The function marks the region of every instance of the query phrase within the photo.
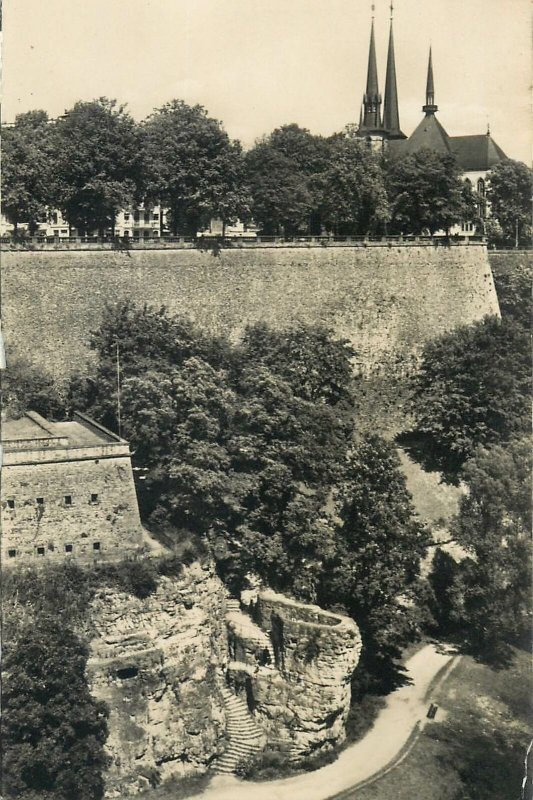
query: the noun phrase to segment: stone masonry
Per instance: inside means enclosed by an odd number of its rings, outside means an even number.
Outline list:
[[[4,252],[2,258],[2,321],[9,353],[35,362],[35,329],[40,331],[38,359],[60,382],[77,370],[85,370],[93,355],[89,348],[90,332],[99,326],[104,303],[130,300],[140,305],[145,303],[189,316],[205,329],[238,340],[247,324],[262,321],[279,330],[301,323],[322,324],[351,341],[357,351],[356,367],[366,372],[404,369],[430,338],[500,311],[485,245],[446,247],[421,244],[360,247],[235,248],[222,251],[218,257],[195,250],[133,251],[129,253],[78,251],[38,252]]]
[[[32,562],[60,561],[69,558],[84,561],[120,559],[139,550],[142,544],[142,531],[133,479],[129,447],[126,441],[78,413],[72,422],[50,423],[34,412],[29,412],[24,418],[2,422],[2,440],[3,456],[1,489],[2,563],[3,567]]]

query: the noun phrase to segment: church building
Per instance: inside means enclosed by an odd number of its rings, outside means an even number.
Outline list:
[[[366,90],[362,103],[358,135],[366,140],[373,149],[386,150],[394,159],[415,153],[424,148],[432,149],[443,155],[449,154],[455,156],[464,180],[469,182],[479,197],[479,215],[482,220],[488,212],[485,198],[487,175],[492,168],[507,157],[491,136],[489,128],[485,134],[450,136],[437,118],[438,107],[435,102],[435,91],[431,47],[429,53],[426,89],[426,101],[422,108],[424,117],[408,138],[400,128],[393,31],[392,4],[384,99],[382,112],[382,98],[379,89],[373,18],[371,28]],[[472,232],[473,223],[465,223],[463,232]]]

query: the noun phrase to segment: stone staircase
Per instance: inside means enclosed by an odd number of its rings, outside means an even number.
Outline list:
[[[263,732],[256,723],[249,711],[245,701],[233,694],[227,687],[222,687],[222,694],[227,716],[226,731],[229,740],[226,750],[215,763],[213,768],[214,772],[221,774],[233,774],[239,764],[263,749],[265,738]]]
[[[270,638],[251,618],[248,614],[242,611],[238,600],[231,599],[227,601],[227,608],[226,619],[230,626],[240,638],[247,643],[255,646],[258,651],[261,650],[268,652],[269,657],[263,666],[271,669],[275,668],[275,652]]]

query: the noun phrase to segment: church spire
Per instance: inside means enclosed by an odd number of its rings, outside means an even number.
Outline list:
[[[363,122],[361,128],[361,132],[368,133],[382,130],[381,119],[381,107],[382,99],[379,91],[374,31],[374,5],[372,5],[372,20],[368,64],[366,91],[363,100]]]
[[[426,104],[424,105],[422,110],[426,113],[426,117],[433,114],[438,110],[438,105],[435,105],[434,98],[435,93],[434,88],[433,70],[432,61],[432,49],[430,45],[426,89]]]
[[[393,31],[393,3],[391,2],[390,9],[391,13],[390,22],[390,28],[384,101],[383,127],[390,133],[388,138],[397,139],[405,139],[406,137],[400,129],[399,116],[399,109],[396,74]]]

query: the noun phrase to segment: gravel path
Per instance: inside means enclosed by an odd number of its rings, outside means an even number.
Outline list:
[[[433,645],[426,645],[407,662],[406,667],[411,683],[398,689],[389,696],[373,727],[362,740],[346,748],[335,762],[313,772],[268,782],[242,781],[233,776],[219,776],[213,779],[206,791],[196,796],[208,800],[327,800],[339,794],[344,798],[355,797],[356,793],[349,790],[382,772],[399,757],[415,729],[424,725],[430,698],[430,690],[437,680],[443,680],[456,662],[453,653],[438,649]]]

